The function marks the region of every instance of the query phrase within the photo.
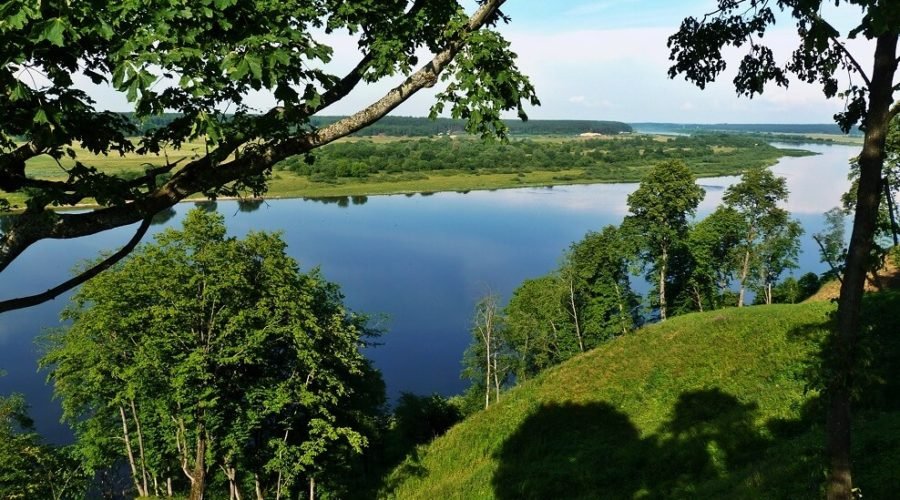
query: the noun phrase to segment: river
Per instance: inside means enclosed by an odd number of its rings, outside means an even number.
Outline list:
[[[224,214],[230,233],[239,236],[250,230],[282,230],[290,253],[306,269],[319,265],[325,277],[341,285],[348,304],[357,311],[384,316],[382,324],[387,330],[379,346],[366,352],[383,373],[391,399],[402,391],[450,395],[464,390],[465,382],[459,378],[461,356],[470,340],[468,329],[475,300],[489,291],[506,298],[525,279],[540,276],[555,268],[564,249],[589,231],[620,223],[627,210],[626,198],[637,184],[604,184],[435,194],[359,197],[331,203],[309,200],[271,200],[249,211],[230,200],[217,203],[215,208]],[[58,316],[66,300],[66,296],[36,307],[4,314],[0,320],[0,368],[8,373],[0,379],[0,394],[24,393],[39,432],[55,443],[72,439],[69,430],[59,423],[60,409],[36,364],[40,352],[34,341],[45,329],[60,327]],[[786,207],[805,226],[798,274],[825,271],[811,236],[822,228],[823,212],[836,205],[847,186],[848,159],[858,153],[857,146],[791,145],[818,152],[817,156],[782,159],[772,170],[787,179],[791,195]],[[119,246],[128,240],[134,228],[122,228],[99,235],[66,242],[44,241],[31,248],[3,273],[0,297],[39,292],[67,277],[70,268],[101,250]],[[730,177],[700,179],[707,193],[697,215],[706,215],[720,203],[724,189],[737,179]],[[194,204],[177,205],[173,218],[151,229],[151,234],[178,222]],[[635,287],[644,292],[647,286],[638,283]]]

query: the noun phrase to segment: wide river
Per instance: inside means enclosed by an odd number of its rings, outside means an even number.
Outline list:
[[[539,276],[555,268],[564,249],[589,231],[620,222],[627,211],[626,198],[637,184],[603,184],[420,195],[371,196],[334,203],[306,200],[272,200],[253,211],[241,210],[236,202],[220,201],[216,207],[224,215],[231,234],[242,235],[250,230],[282,230],[290,253],[306,269],[319,265],[325,277],[341,285],[348,304],[357,311],[384,316],[386,332],[379,345],[367,353],[383,373],[391,399],[401,392],[453,394],[463,391],[466,383],[459,378],[461,355],[470,341],[469,328],[475,300],[487,292],[499,293],[505,300],[522,280]],[[48,328],[60,327],[58,316],[68,296],[30,309],[3,314],[0,318],[0,369],[8,373],[0,379],[0,395],[18,392],[26,395],[39,432],[56,443],[71,439],[69,431],[59,423],[60,409],[36,364],[40,353],[33,340]],[[805,228],[799,273],[824,271],[811,235],[822,228],[823,212],[836,205],[847,186],[848,160],[860,150],[850,146],[796,145],[822,154],[816,156],[784,159],[772,168],[776,174],[786,177],[791,194],[787,207]],[[94,257],[98,251],[119,246],[129,239],[133,228],[124,228],[92,237],[66,242],[42,242],[30,249],[2,274],[0,297],[39,292],[67,277],[70,269],[83,259]],[[706,215],[720,203],[724,188],[736,181],[734,177],[700,179],[707,193],[697,215]],[[180,204],[171,220],[153,227],[152,232],[177,223],[194,204]],[[635,287],[644,292],[647,285],[638,282]]]

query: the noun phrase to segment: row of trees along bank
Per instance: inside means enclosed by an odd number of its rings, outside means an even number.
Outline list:
[[[789,197],[785,181],[764,168],[751,169],[725,191],[722,205],[702,220],[690,223],[705,193],[684,163],[672,160],[655,166],[628,199],[629,212],[620,227],[608,226],[597,232],[590,232],[566,251],[556,272],[523,282],[502,309],[495,294],[488,294],[477,303],[473,325],[473,340],[464,357],[464,376],[473,382],[466,397],[470,407],[490,404],[499,399],[504,388],[618,336],[628,333],[652,316],[662,320],[674,314],[745,305],[747,290],[755,291],[758,303],[801,300],[818,289],[817,275],[803,276],[800,285],[792,278],[777,286],[778,280],[786,270],[796,268],[802,227],[780,205]],[[653,288],[647,298],[648,312],[631,286],[631,276],[641,272]]]

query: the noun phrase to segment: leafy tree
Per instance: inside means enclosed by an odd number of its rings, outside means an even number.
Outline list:
[[[753,279],[754,269],[759,272],[759,278],[766,282],[762,268],[764,250],[768,247],[770,252],[774,251],[775,236],[788,221],[788,216],[785,210],[778,207],[778,203],[787,200],[788,192],[785,179],[774,175],[770,170],[764,168],[750,169],[742,176],[740,181],[727,189],[723,197],[724,204],[739,214],[743,220],[741,226],[744,230],[739,247],[737,267],[737,277],[739,285],[738,308],[744,305],[745,290]]]
[[[83,498],[87,484],[87,477],[72,456],[70,448],[50,446],[44,443],[35,431],[32,419],[29,417],[24,397],[19,394],[4,397],[0,395],[0,465],[0,498],[11,499],[45,498],[54,500]]]
[[[746,49],[733,82],[738,93],[751,97],[762,92],[769,81],[787,87],[790,72],[806,82],[820,84],[826,97],[842,96],[848,105],[834,117],[845,133],[858,123],[865,132],[864,144],[859,158],[860,178],[855,204],[855,217],[839,300],[834,347],[838,354],[827,389],[829,404],[827,427],[830,468],[827,491],[830,499],[850,499],[852,494],[850,447],[850,409],[857,336],[861,328],[860,312],[867,265],[873,241],[883,185],[882,170],[885,158],[885,144],[889,123],[900,111],[900,105],[894,101],[900,31],[900,3],[876,0],[836,1],[837,6],[844,6],[840,13],[841,21],[855,23],[845,38],[861,37],[874,42],[872,70],[867,73],[840,33],[823,14],[824,0],[718,0],[718,8],[700,18],[688,17],[668,42],[674,64],[669,71],[671,77],[681,74],[702,88],[719,76],[727,66],[722,49],[728,45]],[[800,42],[789,61],[782,65],[776,63],[772,50],[763,44],[763,33],[776,22],[775,9],[785,11],[794,19]],[[844,75],[851,76],[843,88],[838,78]]]
[[[607,226],[600,232],[590,232],[580,241],[572,245],[565,259],[563,267],[570,270],[573,287],[574,302],[582,312],[582,325],[585,348],[590,349],[609,339],[625,334],[632,330],[637,321],[636,313],[638,305],[637,297],[631,290],[627,258],[629,253],[626,247],[628,243],[618,229],[614,226]]]
[[[746,233],[744,219],[735,209],[720,205],[713,213],[691,227],[688,237],[688,244],[693,263],[692,273],[689,280],[688,292],[697,309],[703,312],[705,303],[710,308],[716,309],[724,306],[723,296],[735,275],[734,263],[738,260],[737,255],[742,238]]]
[[[541,371],[566,359],[579,352],[570,327],[570,317],[563,306],[565,294],[561,281],[554,274],[524,281],[514,292],[504,310],[506,325],[503,337],[513,354],[510,358],[513,372],[517,381],[527,380]]]
[[[772,289],[782,273],[789,269],[798,268],[799,239],[803,232],[800,223],[787,217],[787,212],[777,210],[772,216],[765,219],[761,231],[763,235],[756,260],[757,278],[753,283],[756,293],[763,296],[765,304],[773,304]]]
[[[843,263],[846,259],[845,232],[845,211],[839,207],[834,207],[823,214],[825,217],[825,228],[820,232],[813,235],[813,238],[819,247],[820,259],[821,262],[828,264],[829,269],[822,278],[831,278],[842,280],[842,271]]]
[[[509,352],[502,333],[505,328],[505,323],[499,304],[499,298],[494,294],[487,294],[476,302],[471,332],[473,340],[464,355],[463,363],[464,365],[463,376],[471,381],[470,391],[473,396],[478,392],[483,392],[485,409],[490,406],[492,399],[495,403],[499,401],[501,389],[507,385],[510,374]]]
[[[772,289],[772,303],[786,303],[793,304],[801,302],[812,296],[819,290],[821,282],[819,276],[811,272],[805,274],[796,280],[792,275],[788,277]],[[762,296],[756,296],[757,303],[766,299]]]
[[[391,446],[397,451],[405,453],[418,445],[425,444],[442,435],[451,427],[461,420],[463,416],[459,408],[453,405],[450,400],[437,394],[433,394],[429,396],[419,396],[408,393],[402,393],[393,412],[393,420],[390,431],[392,439]]]
[[[685,251],[689,227],[688,220],[695,212],[705,193],[703,189],[696,185],[694,177],[682,161],[669,161],[657,165],[645,176],[637,190],[628,196],[628,205],[631,215],[626,217],[623,228],[636,238],[639,254],[648,272],[648,280],[654,284],[658,293],[656,302],[662,320],[666,320],[668,300],[666,292],[667,283],[672,281],[674,274],[668,265],[674,255]]]
[[[366,444],[364,416],[377,410],[360,407],[357,397],[379,406],[384,397],[371,397],[373,371],[359,350],[368,334],[364,318],[347,312],[337,287],[323,280],[317,271],[301,274],[278,234],[250,233],[243,241],[227,236],[222,216],[195,208],[187,216],[182,230],[166,230],[127,260],[83,286],[64,313],[72,327],[48,337],[48,350],[40,364],[48,368],[67,421],[75,428],[79,450],[89,470],[115,469],[123,462],[128,466],[135,492],[141,496],[171,494],[190,490],[190,498],[202,498],[208,488],[232,492],[255,491],[294,495],[305,481],[314,492],[316,482],[326,479],[345,453],[359,453]]]
[[[303,155],[376,122],[421,89],[442,83],[433,114],[447,110],[452,118],[464,120],[467,131],[487,137],[507,135],[500,113],[515,109],[524,120],[524,103],[539,104],[531,84],[517,69],[509,44],[493,27],[509,19],[499,10],[505,0],[484,0],[469,16],[459,1],[380,1],[334,2],[329,0],[240,2],[233,0],[178,1],[162,4],[131,1],[38,2],[15,0],[2,4],[0,68],[0,190],[27,195],[25,209],[0,237],[0,271],[38,240],[74,238],[142,221],[195,193],[215,196],[264,192],[273,164],[290,156]],[[343,99],[362,82],[377,82],[395,75],[406,79],[372,104],[347,117],[316,127],[310,118]],[[162,155],[162,159],[136,178],[100,172],[71,147],[76,142],[92,153],[113,154],[133,152]],[[361,59],[346,75],[334,75],[325,68],[333,53],[320,34],[346,31],[357,36]],[[99,111],[88,94],[72,85],[75,73],[122,93],[134,107],[131,116]],[[41,156],[60,159],[69,154],[75,162],[60,180],[33,177],[26,161]],[[4,303],[3,310],[32,305],[54,297],[94,275],[87,273],[43,294]],[[182,164],[165,160],[165,153],[194,140],[204,142],[207,152]],[[272,91],[279,105],[260,113],[245,100],[252,91]],[[172,111],[176,117],[144,132],[135,144],[128,136],[138,132],[130,121],[152,120]],[[53,213],[49,207],[75,205],[94,198],[102,207],[79,213]],[[416,69],[420,48],[434,54]],[[131,246],[107,259],[113,262],[128,253]]]

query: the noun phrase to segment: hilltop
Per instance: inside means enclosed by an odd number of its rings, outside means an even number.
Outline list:
[[[508,392],[500,403],[463,421],[398,467],[390,477],[383,495],[398,498],[727,498],[819,498],[824,477],[824,411],[821,393],[809,389],[833,305],[827,301],[793,305],[758,306],[685,315],[620,338],[558,366]],[[900,408],[897,371],[900,322],[892,312],[900,305],[898,292],[868,295],[863,317],[874,321],[867,335],[873,378],[855,412],[855,480],[866,498],[888,498],[900,489],[900,453]]]

